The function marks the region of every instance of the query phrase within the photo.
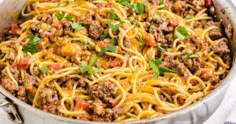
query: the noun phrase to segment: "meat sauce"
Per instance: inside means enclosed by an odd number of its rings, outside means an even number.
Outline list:
[[[96,121],[114,121],[121,114],[119,110],[113,109],[117,103],[116,99],[119,92],[118,87],[111,82],[107,81],[103,81],[90,86],[85,81],[73,79],[69,81],[66,76],[56,80],[60,85],[65,87],[70,90],[73,89],[71,82],[78,82],[77,89],[81,89],[90,98],[85,100],[81,98],[77,98],[73,99],[74,105],[73,111],[82,109],[90,115],[78,115],[77,119]],[[9,54],[6,54],[4,59],[14,64],[10,66],[9,70],[13,75],[19,85],[16,85],[6,74],[8,70],[1,64],[1,85],[19,99],[29,104],[32,104],[34,96],[39,85],[37,77],[40,73],[48,70],[43,70],[37,65],[32,65],[32,61],[36,61],[29,58],[27,54],[24,54],[24,58],[20,59],[17,63],[13,61],[17,54],[17,50],[16,49]],[[31,24],[27,32],[39,37],[44,40],[39,45],[39,50],[43,50],[48,48],[51,43],[58,43],[56,37],[69,37],[71,32],[78,30],[74,28],[70,21],[64,18],[60,20],[51,14],[44,13],[37,16],[36,22]],[[148,47],[158,45],[165,50],[172,46],[175,40],[175,37],[173,33],[179,24],[178,20],[173,21],[163,15],[157,18],[146,14],[140,21],[144,26],[144,28],[148,33],[149,39],[144,40],[144,44]],[[205,29],[213,25],[221,28],[210,30],[208,34],[213,41],[227,36],[228,37],[214,45],[206,43],[204,44],[209,47],[205,51],[212,51],[221,57],[226,64],[230,64],[230,50],[228,46],[228,39],[232,39],[232,26],[230,25],[224,27],[221,20],[217,21],[216,19],[209,21],[197,21],[193,24],[195,28],[201,28]],[[48,69],[55,73],[64,68],[79,66],[81,61],[89,62],[95,50],[96,49],[81,43],[81,45],[71,44],[69,47],[68,44],[64,44],[59,48],[50,49],[48,54],[52,53],[59,56],[62,56],[72,64],[53,64]],[[97,13],[92,14],[90,18],[78,17],[76,21],[84,26],[83,28],[77,32],[97,41],[94,43],[101,48],[107,44],[110,44],[110,41],[104,41],[101,37],[107,29],[107,25],[98,20],[102,19],[94,15],[99,14],[104,18],[108,18],[109,14],[99,10],[99,8],[109,7],[112,8],[113,4],[110,4],[105,6],[94,3]],[[211,0],[166,0],[166,7],[170,7],[172,11],[182,17],[186,17],[188,15],[193,15],[207,7],[208,8],[214,8]],[[182,57],[175,57],[169,56],[163,59],[163,66],[176,70],[178,74],[184,77],[189,77],[185,73],[186,71],[183,66],[187,67],[193,74],[204,66],[202,62],[199,58],[189,59],[185,59]],[[38,108],[51,113],[57,114],[61,114],[58,107],[60,96],[57,90],[52,85],[48,84],[40,91],[40,100]],[[19,31],[21,29],[20,24],[13,24],[10,28],[4,29],[0,35],[0,41],[10,40],[12,43],[10,49],[23,44],[15,39],[21,35]],[[122,61],[118,58],[107,56],[106,55],[98,58],[98,62],[95,67],[107,69],[108,68],[113,68],[122,65]],[[182,55],[185,55],[189,50],[194,51],[201,46],[196,37],[191,36],[183,42],[189,45],[188,50],[182,50]],[[214,72],[209,72],[202,70],[200,76],[204,81],[210,81],[214,82]],[[34,69],[33,73],[25,75],[28,81],[26,82],[22,79],[20,69],[22,69],[27,72]],[[131,48],[132,44],[126,36],[123,41],[123,43],[126,48]],[[126,11],[126,17],[134,14],[133,10],[124,6],[122,6]],[[161,0],[150,0],[150,4],[159,5],[161,4]],[[128,61],[129,57],[125,52],[120,49],[120,53],[126,57]],[[92,78],[87,74],[82,74],[83,77]],[[113,45],[118,45],[117,40]],[[5,53],[2,49],[0,53]],[[93,0],[89,0],[89,2],[93,2]],[[70,108],[70,106],[65,107]]]

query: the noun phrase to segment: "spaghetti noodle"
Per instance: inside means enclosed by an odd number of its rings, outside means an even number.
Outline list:
[[[229,71],[231,61],[227,44],[230,32],[224,32],[220,22],[214,21],[215,19],[209,15],[207,7],[213,7],[212,3],[207,2],[200,0],[192,0],[188,1],[174,0],[149,0],[69,0],[61,1],[55,0],[51,1],[43,0],[28,0],[26,4],[22,10],[17,23],[2,32],[1,37],[0,49],[1,85],[15,96],[29,104],[44,111],[71,118],[95,121],[126,121],[154,117],[169,113],[180,109],[198,101],[208,94],[217,87]],[[225,33],[228,37],[224,36]]]

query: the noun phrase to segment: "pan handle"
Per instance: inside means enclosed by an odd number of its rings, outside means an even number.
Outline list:
[[[15,104],[11,103],[10,100],[8,100],[0,91],[0,108],[4,108],[3,109],[7,114],[9,119],[15,123],[18,124],[23,124],[23,121],[19,113],[18,112],[16,107]]]

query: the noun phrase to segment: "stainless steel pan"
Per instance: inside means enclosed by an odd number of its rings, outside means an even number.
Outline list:
[[[234,60],[232,64],[233,65],[232,69],[228,75],[220,85],[220,86],[207,96],[201,100],[185,108],[175,112],[161,116],[153,118],[145,119],[137,121],[129,122],[130,123],[146,123],[169,124],[198,124],[202,123],[206,120],[213,114],[220,104],[226,92],[226,91],[230,84],[236,77],[236,63]],[[98,122],[91,122],[79,120],[71,119],[51,114],[35,108],[21,101],[10,94],[10,93],[0,86],[0,107],[3,107],[13,121],[17,123],[34,124],[73,124],[75,123],[94,124]],[[218,18],[223,20],[224,24],[231,23],[236,30],[236,14],[234,14],[236,7],[231,0],[213,0],[215,6],[217,11]],[[232,52],[233,57],[236,52],[236,34],[235,32],[232,40],[231,38],[230,44]],[[4,27],[3,26],[0,25],[0,27]],[[235,56],[234,59],[235,61]]]

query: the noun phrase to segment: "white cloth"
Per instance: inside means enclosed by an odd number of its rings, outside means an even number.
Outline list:
[[[221,104],[214,114],[203,124],[223,124],[228,121],[233,120],[230,118],[233,118],[235,123],[236,124],[236,89],[235,91],[236,87],[236,81],[233,81],[230,86],[226,92],[226,94]]]
[[[236,103],[234,103],[233,108],[231,111],[230,115],[228,116],[224,124],[236,124]]]

